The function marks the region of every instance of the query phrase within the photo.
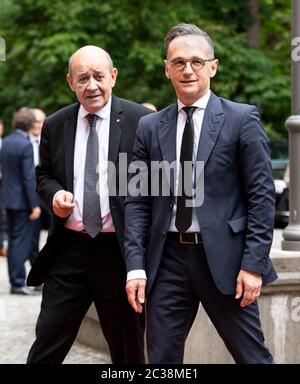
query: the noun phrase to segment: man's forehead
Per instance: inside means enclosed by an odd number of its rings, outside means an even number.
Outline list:
[[[81,54],[79,54],[73,57],[71,64],[72,71],[77,71],[75,72],[90,70],[88,69],[99,70],[104,70],[108,68],[109,67],[109,63],[106,55],[105,55],[100,51],[97,52],[97,53],[85,55]]]
[[[170,49],[174,48],[173,49],[185,46],[187,47],[191,47],[196,48],[205,49],[209,48],[208,42],[206,40],[203,36],[199,35],[182,35],[184,36],[179,36],[172,40],[169,47]]]

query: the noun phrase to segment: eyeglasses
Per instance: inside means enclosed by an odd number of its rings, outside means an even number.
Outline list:
[[[189,60],[179,59],[167,60],[167,62],[171,63],[172,67],[176,69],[177,71],[181,71],[185,69],[187,63],[190,63],[191,66],[194,71],[196,71],[201,70],[204,66],[206,62],[213,61],[214,59],[212,58],[208,59],[194,58],[196,59]]]

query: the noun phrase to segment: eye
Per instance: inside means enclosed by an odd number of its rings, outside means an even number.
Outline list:
[[[180,59],[176,59],[178,60],[174,60],[173,63],[175,67],[181,67],[185,66],[185,61]]]
[[[200,59],[195,59],[191,61],[193,67],[197,68],[201,68],[203,67],[205,63],[204,60]]]
[[[84,83],[88,81],[88,77],[86,76],[80,76],[78,80],[80,84],[81,83]]]
[[[98,74],[100,75],[96,75],[95,78],[97,81],[102,81],[104,77],[105,76]]]

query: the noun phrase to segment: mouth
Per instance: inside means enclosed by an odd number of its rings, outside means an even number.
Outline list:
[[[98,95],[89,95],[85,97],[89,100],[95,100],[101,97],[103,95],[100,94]]]
[[[189,85],[194,83],[198,80],[181,80],[181,83],[185,85]]]

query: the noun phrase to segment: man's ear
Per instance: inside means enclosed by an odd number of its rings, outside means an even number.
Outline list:
[[[117,79],[118,73],[118,72],[117,68],[113,68],[111,72],[112,84],[112,88],[114,87]]]
[[[170,67],[168,62],[165,58],[164,63],[165,61],[165,74],[168,79],[170,79]]]
[[[219,63],[218,59],[216,59],[211,62],[210,71],[209,70],[210,74],[210,76],[212,79],[215,75],[217,71],[218,63]]]
[[[73,80],[72,75],[68,73],[66,77],[67,81],[69,85],[69,86],[74,93],[74,91]]]

